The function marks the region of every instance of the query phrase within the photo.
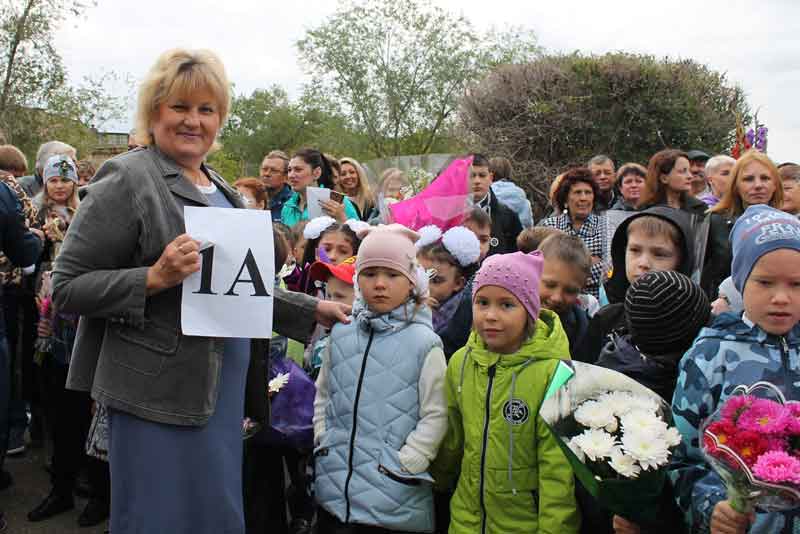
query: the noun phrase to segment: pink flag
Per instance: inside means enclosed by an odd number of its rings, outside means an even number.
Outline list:
[[[419,194],[407,200],[395,203],[389,206],[393,221],[415,230],[430,224],[438,226],[443,232],[461,223],[469,209],[469,176],[472,157],[462,159],[456,159]]]

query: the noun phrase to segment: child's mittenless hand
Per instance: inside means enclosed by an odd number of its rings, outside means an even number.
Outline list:
[[[615,515],[613,518],[613,526],[615,534],[640,534],[641,531],[638,525],[623,518],[619,516]]]
[[[329,216],[333,218],[337,221],[341,223],[345,221],[346,219],[345,207],[343,203],[336,202],[335,200],[320,200],[319,203],[324,213]]]
[[[728,501],[720,501],[714,508],[711,519],[710,528],[711,534],[746,534],[748,528],[754,519],[754,514],[747,515],[736,512],[731,506]]]
[[[433,297],[429,296],[427,299],[427,303],[430,308],[432,309],[436,309],[440,306],[438,300]]]
[[[720,297],[711,303],[712,311],[714,314],[718,315],[722,313],[731,311],[730,308],[729,303],[727,299],[723,297]]]
[[[37,328],[37,333],[38,337],[45,338],[52,336],[52,326],[51,321],[49,317],[41,317],[38,323]]]

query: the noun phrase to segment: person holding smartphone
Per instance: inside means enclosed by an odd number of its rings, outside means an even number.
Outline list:
[[[331,165],[327,158],[316,149],[305,148],[296,152],[290,161],[288,174],[289,184],[294,193],[290,199],[285,203],[281,213],[281,221],[290,227],[303,220],[308,220],[307,187],[316,186],[333,189],[333,175]],[[323,212],[341,223],[349,219],[358,219],[358,212],[352,203],[339,192],[332,191],[330,200],[320,202]]]

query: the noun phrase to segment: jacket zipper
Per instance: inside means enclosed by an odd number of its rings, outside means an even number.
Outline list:
[[[490,416],[491,398],[493,386],[493,382],[496,370],[496,365],[493,365],[488,368],[488,381],[485,405],[482,446],[481,453],[480,474],[479,493],[481,509],[481,533],[485,534],[486,530],[486,522],[487,518],[484,494],[484,485],[486,457]]]
[[[368,342],[364,353],[358,381],[353,411],[353,421],[349,444],[348,465],[348,472],[345,483],[344,493],[346,504],[346,515],[345,522],[347,525],[350,521],[350,514],[351,508],[349,496],[349,486],[353,472],[353,457],[354,445],[357,429],[357,419],[358,409],[362,386],[366,367],[367,359],[374,335],[374,331],[370,326],[370,332]]]
[[[780,336],[781,349],[782,363],[784,368],[788,370],[789,366],[789,357],[788,359],[789,348],[785,336]]]

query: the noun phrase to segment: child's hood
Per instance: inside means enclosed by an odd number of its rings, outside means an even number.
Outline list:
[[[615,231],[611,245],[612,275],[603,287],[610,303],[623,302],[629,283],[627,279],[625,260],[628,238],[628,228],[631,222],[637,218],[644,216],[653,216],[668,221],[678,228],[683,240],[682,260],[677,271],[687,276],[691,276],[694,264],[694,251],[691,245],[694,241],[691,225],[690,215],[681,210],[665,206],[655,206],[630,216],[619,225]]]
[[[414,300],[410,299],[396,308],[386,313],[377,313],[370,310],[360,295],[354,302],[352,312],[353,320],[361,327],[365,329],[371,328],[377,332],[382,332],[390,330],[399,330],[415,323],[420,324],[432,329],[432,313],[430,308],[426,305],[417,306]]]
[[[471,334],[468,343],[471,357],[480,365],[487,368],[493,365],[504,367],[511,367],[525,364],[531,360],[540,360],[557,359],[570,360],[569,343],[566,333],[556,313],[546,309],[542,309],[536,322],[536,327],[534,335],[524,343],[516,353],[507,355],[500,354],[489,351],[482,340],[474,330]]]
[[[743,320],[741,311],[738,313],[724,313],[717,316],[709,327],[703,328],[698,335],[695,344],[705,339],[724,340],[732,340],[749,343],[764,344],[762,343],[775,344],[779,343],[779,337],[783,337],[790,346],[800,346],[800,323],[796,324],[785,336],[777,336],[769,334],[756,324],[750,325]]]

